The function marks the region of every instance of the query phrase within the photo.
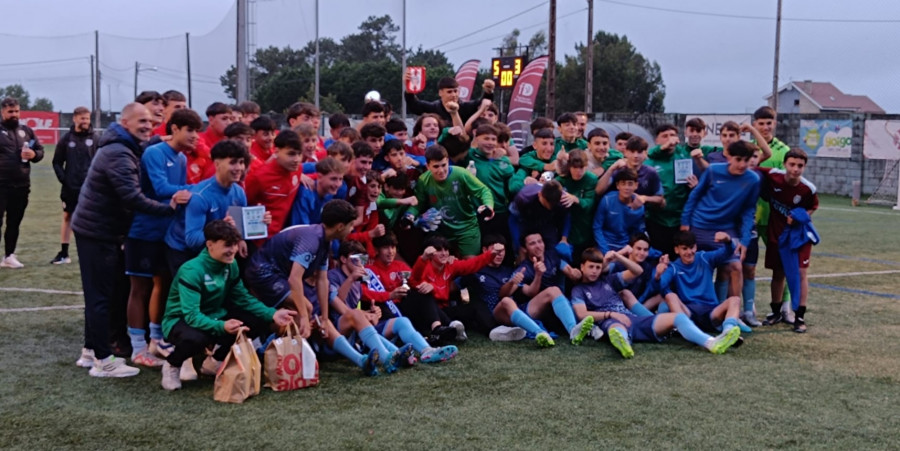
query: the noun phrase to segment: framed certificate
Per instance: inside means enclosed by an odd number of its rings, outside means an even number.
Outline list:
[[[241,234],[244,240],[250,240],[268,238],[268,230],[267,226],[263,221],[264,216],[266,211],[264,206],[249,206],[245,207],[237,206],[230,206],[227,213],[234,219],[236,227]]]
[[[692,160],[688,159],[676,159],[674,162],[674,176],[676,184],[683,184],[687,183],[687,178],[693,175],[693,164]]]

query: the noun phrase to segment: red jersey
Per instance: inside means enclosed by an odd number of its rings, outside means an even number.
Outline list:
[[[245,189],[248,205],[264,205],[271,214],[272,220],[268,227],[269,238],[273,236],[282,230],[289,214],[297,192],[300,186],[300,171],[290,172],[286,170],[273,159],[253,170],[249,173],[246,180]]]
[[[163,122],[157,127],[152,131],[152,135],[157,136],[163,136],[167,135],[166,128],[167,123]]]
[[[802,208],[811,212],[818,208],[818,199],[815,186],[805,178],[801,177],[800,181],[795,187],[786,182],[786,170],[775,168],[758,167],[757,169],[764,175],[761,192],[761,196],[768,201],[771,206],[767,234],[768,243],[777,243],[780,236],[787,226],[787,217],[793,208]]]
[[[378,303],[383,303],[390,299],[390,293],[402,285],[402,280],[401,271],[412,271],[410,267],[403,261],[396,258],[391,264],[387,265],[383,264],[380,260],[374,259],[373,263],[367,266],[379,279],[384,288],[385,292],[378,292],[370,290],[363,283],[363,299]],[[398,299],[396,302],[403,301]]]
[[[426,281],[434,287],[432,294],[439,307],[443,308],[449,306],[449,302],[451,284],[456,277],[472,274],[477,272],[490,263],[493,257],[492,251],[487,251],[478,256],[453,262],[455,263],[445,265],[439,274],[433,264],[419,257],[414,265],[410,283],[411,288]]]
[[[217,134],[210,126],[205,131],[200,133],[200,141],[205,144],[206,148],[210,149],[217,143],[225,138],[224,135]]]
[[[259,159],[263,163],[267,162],[274,152],[274,147],[267,149],[262,148],[256,141],[253,141],[249,150],[252,157]]]
[[[316,156],[317,160],[321,160],[327,157],[327,151],[324,138],[321,136],[317,136],[317,145]]]
[[[202,144],[202,142],[198,142],[196,149],[193,152],[185,153],[187,160],[187,184],[196,184],[203,180],[207,179],[215,174],[215,167],[209,153],[209,149]]]
[[[369,204],[367,192],[367,183],[364,177],[359,177],[348,174],[343,177],[348,188],[347,200],[354,206],[367,208]]]

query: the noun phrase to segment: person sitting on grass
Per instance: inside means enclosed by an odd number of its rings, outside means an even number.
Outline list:
[[[678,231],[673,238],[674,250],[678,257],[667,267],[660,280],[660,290],[672,312],[687,314],[698,327],[707,332],[715,332],[721,327],[724,332],[739,326],[738,320],[741,304],[740,296],[732,296],[719,303],[713,284],[713,272],[715,268],[732,258],[735,249],[730,234],[717,231],[713,239],[724,246],[714,251],[697,251],[697,243],[694,234],[689,231]]]
[[[554,248],[545,248],[541,233],[528,231],[524,234],[521,244],[525,250],[525,259],[515,271],[500,293],[501,300],[493,309],[495,318],[502,324],[520,327],[533,334],[539,346],[544,347],[554,346],[555,342],[546,330],[537,325],[533,319],[546,320],[551,309],[569,335],[572,345],[579,345],[591,330],[593,326],[593,318],[588,317],[577,323],[570,301],[564,295],[560,287],[564,286],[565,278],[579,281],[582,272],[561,261]],[[515,302],[512,297],[520,286],[522,290],[516,297],[520,302]]]
[[[659,280],[662,274],[668,266],[669,262],[668,256],[650,248],[650,241],[645,233],[639,233],[632,236],[627,247],[631,249],[627,254],[628,259],[642,267],[642,272],[630,282],[626,280],[623,284],[624,289],[618,292],[623,299],[633,297],[647,309],[654,312],[665,301],[659,293]],[[614,260],[605,268],[610,272],[620,272],[625,270],[625,266]],[[665,312],[667,307],[659,312]]]
[[[379,354],[386,357],[380,359],[383,369],[389,373],[395,371],[399,365],[412,366],[420,359],[426,363],[436,363],[451,359],[457,355],[458,349],[453,345],[436,348],[431,347],[422,335],[417,332],[408,317],[384,318],[381,310],[375,303],[370,310],[362,310],[360,303],[362,295],[362,282],[367,274],[366,269],[355,255],[366,253],[364,245],[355,241],[343,241],[339,251],[339,266],[329,271],[330,292],[337,295],[332,301],[332,323],[337,325],[340,332],[345,335],[355,330],[362,339],[365,329],[358,330],[360,324],[374,326],[383,349],[379,347]],[[392,341],[396,336],[405,344],[398,348]],[[380,282],[367,279],[366,285],[380,284]],[[363,344],[370,349],[374,349],[364,339]]]
[[[645,309],[634,309],[641,305],[633,299],[622,298],[617,293],[622,291],[627,283],[632,282],[643,273],[643,268],[635,262],[628,259],[626,251],[610,251],[604,256],[598,249],[588,249],[582,255],[581,271],[583,275],[582,283],[573,288],[572,293],[573,308],[578,318],[592,318],[600,324],[599,329],[609,337],[609,341],[621,354],[625,359],[634,357],[633,342],[661,342],[671,333],[676,330],[687,340],[704,348],[715,354],[721,354],[736,343],[740,335],[739,328],[731,328],[715,338],[704,333],[683,313],[663,313],[654,315]],[[604,270],[613,260],[626,268],[619,272],[610,271],[605,277],[600,277]],[[594,333],[594,337],[598,338],[602,334]]]
[[[230,224],[222,220],[213,220],[204,227],[205,247],[199,256],[184,263],[175,276],[170,291],[162,326],[166,340],[175,347],[163,363],[162,374],[162,387],[168,391],[181,389],[181,365],[210,345],[219,344],[219,348],[203,362],[202,371],[214,375],[229,351],[239,330],[248,331],[250,336],[268,335],[269,323],[273,322],[280,327],[286,327],[296,313],[286,309],[278,309],[265,305],[250,294],[243,285],[235,258],[241,238],[240,233]]]

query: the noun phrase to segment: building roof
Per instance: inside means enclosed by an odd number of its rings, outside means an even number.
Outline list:
[[[795,89],[803,95],[821,110],[826,111],[846,111],[864,113],[884,114],[886,112],[866,95],[852,95],[846,94],[841,91],[830,82],[815,82],[807,80],[805,81],[793,81],[779,88],[779,93],[791,89]],[[765,97],[767,99],[771,98],[771,94]]]

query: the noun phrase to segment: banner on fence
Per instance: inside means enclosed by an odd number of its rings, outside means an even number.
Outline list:
[[[809,157],[851,158],[852,132],[852,120],[816,119],[818,120],[800,120],[799,137],[800,148],[806,152]]]
[[[60,123],[59,113],[55,112],[33,111],[21,111],[20,116],[20,122],[33,130],[39,142],[44,145],[57,143],[59,139],[59,132],[58,128]]]
[[[863,151],[865,159],[875,159],[896,160],[900,159],[900,121],[894,120],[866,120],[865,125],[865,131],[863,147]]]
[[[687,115],[685,121],[695,118],[699,118],[705,121],[707,133],[701,142],[701,145],[720,147],[721,141],[719,136],[722,124],[728,121],[733,121],[739,124],[747,124],[751,123],[751,114],[738,115],[721,114],[717,115]],[[749,139],[749,136],[745,136],[744,139]]]

